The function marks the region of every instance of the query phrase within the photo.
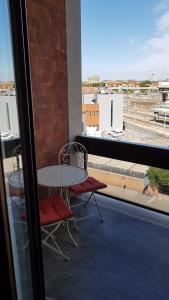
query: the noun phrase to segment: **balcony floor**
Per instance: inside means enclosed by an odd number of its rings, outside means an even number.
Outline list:
[[[71,261],[65,262],[56,254],[49,249],[43,248],[46,286],[46,294],[50,297],[60,300],[114,300],[129,299],[144,300],[169,299],[169,286],[168,282],[169,274],[169,217],[145,210],[146,209],[131,206],[131,205],[107,198],[101,195],[97,195],[99,201],[103,204],[102,211],[105,222],[101,224],[97,216],[78,222],[79,231],[71,231],[78,242],[78,248],[73,248],[66,237],[62,232],[58,233],[58,240],[65,253],[71,257]],[[82,207],[76,209],[78,214],[87,211]],[[96,209],[91,203],[87,209],[90,212]]]

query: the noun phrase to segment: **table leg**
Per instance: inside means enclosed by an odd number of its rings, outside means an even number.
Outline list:
[[[60,187],[60,196],[63,197],[63,187]]]
[[[52,194],[51,187],[48,187],[48,198],[51,198]]]
[[[69,208],[70,208],[70,197],[69,190],[66,186],[65,189],[65,200]]]
[[[70,200],[70,197],[69,188],[66,187],[65,190],[65,199],[66,203],[71,210]],[[76,218],[73,218],[72,222],[73,220],[73,228],[74,230],[78,230],[77,226],[76,225]]]

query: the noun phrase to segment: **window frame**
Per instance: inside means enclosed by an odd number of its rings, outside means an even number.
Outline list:
[[[29,64],[29,53],[27,31],[26,2],[20,0],[18,1],[8,1],[9,15],[9,19],[11,30],[11,39],[13,53],[15,80],[17,92],[18,115],[21,132],[20,131],[21,138],[4,144],[8,152],[7,156],[10,155],[11,149],[11,145],[17,144],[21,142],[22,149],[25,149],[22,153],[23,159],[24,179],[27,214],[29,243],[31,266],[32,285],[33,293],[33,299],[40,299],[45,300],[45,290],[42,253],[41,236],[38,196],[37,176],[36,167],[35,146],[34,135],[33,116],[32,103],[31,82]],[[15,281],[15,276],[13,266],[13,261],[9,227],[6,205],[6,200],[4,176],[1,150],[0,152],[0,208],[3,207],[0,216],[0,224],[2,223],[1,231],[2,229],[3,236],[0,235],[1,247],[1,251],[8,253],[8,257],[0,256],[0,274],[3,274],[4,264],[5,262],[7,276],[3,276],[1,289],[5,288],[5,294],[1,294],[6,299],[17,299]],[[10,293],[10,287],[12,296],[8,298],[8,294]]]

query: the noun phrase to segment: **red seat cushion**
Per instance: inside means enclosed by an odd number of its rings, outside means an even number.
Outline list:
[[[40,213],[40,223],[41,225],[45,225],[55,223],[64,220],[68,219],[74,216],[73,212],[67,207],[64,201],[64,199],[58,196],[57,196],[50,198],[41,200],[39,205]],[[22,219],[26,220],[26,214],[22,214]]]
[[[85,181],[79,184],[75,185],[74,185],[69,188],[71,192],[76,193],[92,192],[97,190],[100,189],[106,188],[107,186],[106,184],[102,183],[94,178],[92,177],[88,177]]]

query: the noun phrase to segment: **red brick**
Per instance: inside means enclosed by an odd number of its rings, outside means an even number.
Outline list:
[[[36,148],[37,166],[38,168],[58,162],[57,161],[57,155],[62,145],[68,141],[68,134],[69,130],[68,119],[68,101],[67,78],[67,62],[66,39],[66,30],[65,26],[66,22],[65,4],[65,0],[27,0],[28,31],[30,55],[31,74],[32,84],[33,102],[34,120],[35,134]]]

